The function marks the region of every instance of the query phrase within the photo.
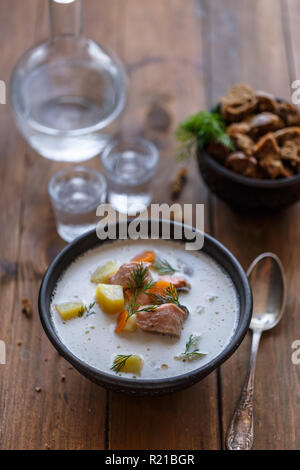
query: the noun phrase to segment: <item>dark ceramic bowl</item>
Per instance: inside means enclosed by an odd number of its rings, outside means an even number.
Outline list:
[[[248,329],[252,312],[252,296],[247,277],[237,260],[228,250],[212,237],[205,235],[203,251],[215,259],[231,277],[238,293],[240,305],[238,325],[232,338],[226,348],[214,359],[209,363],[195,370],[179,376],[164,379],[150,380],[139,380],[121,377],[102,372],[78,359],[59,339],[51,319],[50,310],[51,297],[58,280],[67,267],[79,256],[91,249],[101,245],[110,243],[110,240],[100,241],[97,236],[95,231],[91,231],[69,244],[53,261],[47,271],[42,282],[39,295],[39,310],[41,322],[48,337],[58,352],[82,374],[93,382],[106,388],[119,392],[140,395],[156,395],[174,392],[194,384],[202,379],[218,367],[231,356],[241,343]],[[174,227],[176,223],[171,222],[171,239],[176,243],[181,243],[184,251],[184,244],[188,239],[174,240]],[[160,234],[163,225],[160,221]],[[150,235],[150,221],[148,228]],[[117,223],[117,234],[119,227]]]
[[[197,154],[198,165],[204,181],[210,190],[220,198],[238,210],[245,210],[249,212],[273,212],[281,210],[290,205],[296,202],[300,199],[300,174],[288,178],[284,178],[276,180],[269,180],[255,179],[240,175],[228,169],[219,163],[205,151],[199,150]]]
[[[251,212],[274,212],[279,211],[300,200],[300,174],[294,176],[289,178],[284,178],[276,180],[258,179],[250,178],[236,173],[228,169],[218,162],[206,152],[202,150],[198,150],[197,155],[198,165],[204,181],[210,190],[220,198],[236,209]],[[277,102],[282,102],[282,98],[276,98]],[[220,104],[216,107],[220,110]]]

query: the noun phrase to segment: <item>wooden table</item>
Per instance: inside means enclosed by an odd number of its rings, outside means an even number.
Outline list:
[[[0,449],[224,449],[224,436],[244,378],[249,351],[249,336],[227,364],[197,385],[180,393],[160,398],[130,398],[111,393],[90,383],[74,370],[56,353],[43,332],[37,312],[37,294],[43,274],[48,264],[64,245],[57,235],[47,192],[47,183],[52,173],[63,166],[46,161],[32,152],[16,130],[9,104],[0,106],[0,128],[1,222],[0,239],[1,309],[0,338],[7,343],[7,364],[0,366]],[[174,130],[179,121],[191,113],[210,106],[236,81],[247,82],[257,89],[264,89],[286,98],[291,94],[290,82],[300,77],[300,6],[297,0],[90,0],[85,2],[85,34],[117,51],[126,64],[130,78],[131,94],[123,126],[126,131],[146,135],[157,143],[161,152],[160,170],[155,189],[155,201],[170,202],[166,183],[174,172]],[[262,251],[272,251],[279,255],[286,270],[288,290],[288,303],[283,321],[274,331],[263,338],[257,366],[255,405],[255,449],[300,449],[300,366],[291,364],[292,342],[300,338],[300,296],[300,204],[296,205],[278,215],[261,217],[238,214],[207,192],[197,172],[195,163],[191,163],[190,179],[180,203],[205,203],[207,230],[232,250],[245,268]],[[0,0],[0,78],[8,83],[13,66],[20,55],[29,47],[45,38],[48,33],[47,3],[40,0]],[[163,109],[158,114],[158,119],[166,112],[171,120],[170,128],[157,129],[160,120],[149,119],[149,111],[157,101]],[[32,302],[33,316],[29,320],[22,314],[21,300],[26,297]],[[94,159],[88,165],[99,168],[99,159]]]

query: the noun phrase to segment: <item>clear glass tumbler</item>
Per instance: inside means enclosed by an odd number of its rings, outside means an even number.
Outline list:
[[[137,213],[143,210],[149,206],[152,200],[152,191],[151,182],[155,174],[159,156],[156,146],[144,139],[140,138],[122,138],[113,140],[104,150],[102,154],[102,162],[108,182],[108,200],[115,210],[134,216]]]
[[[79,166],[63,169],[54,174],[50,180],[48,188],[49,193],[56,219],[57,229],[58,233],[65,241],[70,242],[80,235],[96,227],[98,221],[96,215],[97,207],[101,204],[105,203],[107,186],[104,176],[100,173],[94,170]]]
[[[58,161],[78,162],[87,160],[100,153],[112,135],[117,131],[119,118],[126,104],[127,88],[125,69],[117,57],[94,42],[81,36],[82,24],[82,0],[49,0],[49,8],[51,31],[50,39],[26,52],[19,60],[14,70],[11,81],[11,99],[18,128],[34,150],[44,157]]]

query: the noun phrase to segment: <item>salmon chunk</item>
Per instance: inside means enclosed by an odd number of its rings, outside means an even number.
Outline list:
[[[149,312],[145,311],[141,311],[137,312],[136,316],[137,320],[137,326],[143,330],[148,332],[159,333],[172,336],[179,338],[181,334],[182,327],[187,315],[187,311],[183,310],[174,304],[164,304]]]
[[[184,276],[177,275],[171,276],[167,276],[167,275],[159,278],[159,281],[165,281],[171,284],[173,284],[175,288],[180,290],[181,289],[185,290],[189,290],[191,287],[187,280],[186,280]]]
[[[136,304],[140,306],[150,305],[148,304],[150,304],[152,300],[151,296],[145,293],[140,293],[137,297]],[[133,296],[132,292],[128,289],[126,289],[125,292],[125,298],[128,303],[133,300]]]
[[[142,264],[147,270],[147,274],[146,281],[151,281],[152,279],[150,272],[151,263],[146,262],[142,263],[133,262],[129,262],[124,264],[123,264],[116,273],[111,276],[110,275],[109,282],[111,284],[120,285],[124,288],[127,288],[129,286],[129,282],[132,275],[132,273],[136,268],[138,264]]]

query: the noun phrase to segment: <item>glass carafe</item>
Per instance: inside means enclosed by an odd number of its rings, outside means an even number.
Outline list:
[[[80,162],[90,159],[101,152],[113,133],[116,132],[120,116],[126,104],[126,74],[122,64],[116,56],[93,41],[82,36],[82,0],[49,0],[50,28],[51,32],[49,40],[27,51],[19,60],[13,72],[11,83],[11,98],[18,128],[34,150],[44,157],[58,161]]]

